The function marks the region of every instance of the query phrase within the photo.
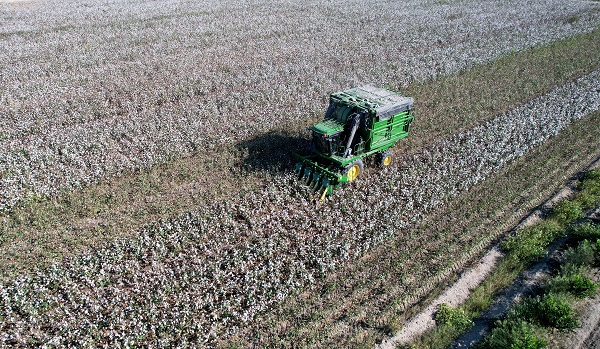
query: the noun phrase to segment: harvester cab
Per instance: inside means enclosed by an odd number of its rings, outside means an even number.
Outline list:
[[[389,149],[398,141],[408,135],[410,125],[414,118],[412,112],[413,99],[386,89],[369,86],[363,86],[331,94],[329,106],[323,120],[311,128],[312,136],[311,147],[312,153],[306,156],[296,155],[299,161],[296,165],[296,170],[300,178],[305,180],[315,191],[320,192],[320,201],[324,200],[325,196],[331,194],[335,188],[356,179],[364,167],[363,158],[377,154],[379,165],[389,166],[394,156]]]

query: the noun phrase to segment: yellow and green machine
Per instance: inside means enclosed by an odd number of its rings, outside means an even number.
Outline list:
[[[373,155],[377,155],[377,162],[382,166],[389,166],[393,159],[393,154],[389,149],[399,140],[409,135],[409,127],[414,118],[412,112],[413,98],[404,96],[399,93],[385,89],[371,86],[362,86],[331,94],[329,107],[323,120],[310,128],[312,135],[311,147],[312,154],[304,156],[295,154],[298,160],[296,170],[300,178],[305,180],[309,186],[320,193],[321,201],[336,188],[357,178],[364,168],[363,158]]]

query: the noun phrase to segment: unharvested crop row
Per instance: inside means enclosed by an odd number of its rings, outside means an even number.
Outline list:
[[[186,156],[249,138],[274,128],[284,129],[305,123],[307,116],[323,109],[327,92],[365,82],[401,87],[412,81],[427,79],[492,59],[502,53],[593,29],[598,19],[598,7],[590,3],[549,1],[538,3],[515,1],[480,2],[462,1],[449,3],[422,1],[375,3],[345,0],[333,2],[288,2],[274,6],[268,2],[165,2],[160,5],[132,1],[101,4],[90,1],[69,2],[57,1],[25,7],[4,7],[0,13],[0,124],[0,209],[6,209],[28,196],[52,195],[62,189],[86,184],[128,169],[148,167],[175,157]]]
[[[394,167],[362,178],[317,209],[306,199],[308,192],[298,184],[292,174],[282,175],[265,191],[248,193],[237,201],[211,205],[175,219],[163,221],[141,232],[138,239],[122,239],[92,252],[41,271],[34,277],[19,277],[0,286],[0,331],[4,343],[21,343],[28,337],[51,343],[125,343],[213,343],[219,337],[226,337],[239,327],[251,324],[256,315],[354,258],[420,220],[424,214],[439,206],[459,192],[467,189],[588,113],[598,109],[600,101],[600,72],[594,72],[476,128],[429,147],[409,160],[404,167]],[[431,261],[423,250],[412,258],[427,258],[429,272],[433,276],[442,260]],[[425,278],[428,273],[421,269],[420,274]],[[407,235],[407,249],[411,245]]]

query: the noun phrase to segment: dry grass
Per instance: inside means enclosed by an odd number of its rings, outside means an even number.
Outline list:
[[[120,176],[86,188],[66,191],[51,200],[32,197],[26,204],[1,216],[0,265],[1,277],[7,277],[48,263],[64,255],[80,251],[117,236],[129,234],[151,221],[185,212],[208,201],[220,200],[265,186],[274,174],[291,165],[291,152],[300,149],[305,141],[302,137],[303,124],[294,124],[287,132],[276,131],[246,142],[176,160],[144,170],[126,172]],[[412,135],[399,148],[407,153],[416,152],[424,145],[486,120],[502,111],[532,98],[600,66],[600,60],[596,49],[600,44],[600,30],[520,52],[515,52],[491,63],[425,83],[410,86],[407,93],[415,97],[418,119]],[[275,152],[262,146],[266,138],[271,143],[276,142]],[[449,118],[448,114],[462,116]]]

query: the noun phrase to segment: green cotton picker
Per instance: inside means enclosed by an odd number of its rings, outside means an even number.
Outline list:
[[[393,154],[389,149],[399,140],[409,135],[409,127],[414,118],[412,112],[413,98],[385,89],[371,86],[363,86],[331,94],[329,106],[324,119],[310,129],[312,133],[311,154],[306,156],[295,154],[298,160],[296,170],[300,179],[304,179],[310,187],[319,193],[321,202],[337,188],[345,183],[355,180],[363,170],[363,158],[373,155],[377,155],[377,161],[381,167],[389,166],[393,158]]]

